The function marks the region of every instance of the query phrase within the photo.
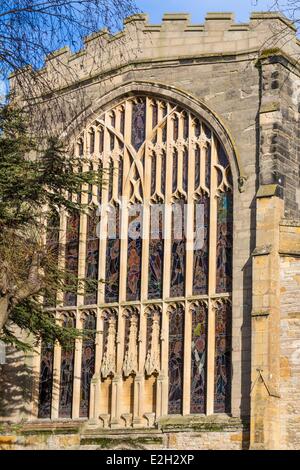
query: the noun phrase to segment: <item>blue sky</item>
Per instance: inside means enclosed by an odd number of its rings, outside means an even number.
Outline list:
[[[136,0],[137,6],[143,11],[149,14],[151,23],[160,23],[164,13],[181,12],[186,12],[191,14],[192,22],[203,22],[206,12],[221,11],[230,11],[235,12],[236,20],[240,22],[248,22],[250,11],[268,11],[274,3],[274,0],[192,0],[169,0],[165,1],[161,0]]]

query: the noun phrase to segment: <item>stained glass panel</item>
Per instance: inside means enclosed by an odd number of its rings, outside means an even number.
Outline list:
[[[203,153],[205,160],[205,183],[207,188],[210,188],[211,170],[211,146],[208,144],[207,148],[203,150],[205,151],[203,152],[201,152],[201,158],[203,158],[202,153]]]
[[[154,129],[156,126],[158,122],[158,107],[157,103],[153,103],[152,108],[152,128]]]
[[[94,129],[91,129],[90,132],[90,140],[89,145],[90,143],[90,149],[89,149],[91,154],[94,153],[95,147],[95,133]]]
[[[82,344],[81,376],[80,401],[80,417],[88,417],[89,411],[90,386],[92,378],[94,374],[95,370],[95,339],[96,321],[95,316],[89,315],[85,320],[83,325],[83,329],[88,331],[89,329],[92,333],[89,336],[84,338]]]
[[[112,218],[111,220],[115,231],[108,230],[110,234],[107,240],[106,255],[106,269],[105,282],[106,280],[105,289],[105,301],[109,303],[113,302],[117,302],[119,297],[119,279],[120,257],[120,222],[119,218],[120,216],[118,208],[112,205],[112,213],[111,211]]]
[[[140,213],[136,215],[129,215],[128,219],[130,230],[129,228],[128,245],[127,270],[127,300],[139,300],[140,296],[141,278],[141,265],[142,245],[141,230],[142,232],[141,222],[141,218]]]
[[[108,187],[108,201],[112,201],[111,200],[113,193],[113,185],[114,167],[114,163],[112,159],[109,159],[109,170]]]
[[[157,158],[155,153],[153,152],[152,156],[151,157],[151,196],[154,195],[156,188],[156,158]]]
[[[177,190],[178,180],[177,182],[178,166],[178,153],[176,149],[173,150],[173,154],[172,177],[172,189],[173,193]]]
[[[66,239],[65,254],[66,284],[66,286],[71,288],[69,292],[65,292],[64,304],[67,306],[72,306],[76,305],[77,291],[78,258],[79,238],[79,232],[80,218],[79,213],[75,210],[67,219]]]
[[[233,215],[232,192],[227,192],[225,193],[221,193],[217,202],[217,236],[216,271],[216,289],[217,293],[230,292],[232,288],[232,219]]]
[[[207,293],[208,288],[209,244],[208,240],[209,238],[209,196],[204,195],[198,199],[195,205],[194,228],[195,236],[193,257],[194,255],[193,266],[193,295],[202,295]]]
[[[93,210],[87,217],[87,228],[86,251],[86,271],[85,275],[86,279],[85,305],[94,304],[97,302],[97,289],[99,252],[99,239],[97,235],[97,229],[99,221],[99,218],[97,214],[97,210]]]
[[[206,389],[206,382],[207,338],[207,307],[204,305],[197,305],[193,307],[192,316],[192,331],[191,354],[191,399],[190,410],[191,414],[198,413],[205,413]]]
[[[183,389],[183,364],[184,342],[184,308],[178,305],[177,308],[170,311],[169,318],[169,354],[168,358],[169,376],[168,410],[168,414],[178,414],[182,413]]]
[[[189,133],[189,119],[187,114],[185,112],[182,117],[183,117],[183,137],[184,139],[188,139]]]
[[[179,127],[178,118],[176,114],[173,119],[173,140],[176,141],[177,141],[178,137],[178,133]]]
[[[60,219],[59,214],[55,211],[50,214],[50,215],[47,221],[46,242],[47,251],[49,258],[50,262],[55,266],[58,262],[59,248],[59,241]],[[44,301],[44,307],[54,307],[56,304],[56,293],[57,293],[56,289],[49,288],[45,294]]]
[[[163,263],[164,253],[163,230],[163,214],[160,210],[156,218],[156,212],[152,212],[152,217],[150,230],[149,251],[149,268],[148,291],[148,299],[162,298],[163,278]]]
[[[41,350],[40,371],[39,390],[38,413],[38,418],[51,418],[52,387],[53,383],[53,369],[54,347],[53,343],[42,341]]]
[[[79,156],[83,156],[84,150],[83,140],[81,137],[78,142],[78,152]]]
[[[185,270],[186,250],[186,246],[184,232],[184,201],[180,201],[172,207],[173,211],[172,216],[172,228],[171,251],[171,272],[170,295],[172,297],[180,297],[185,295]]]
[[[123,160],[120,156],[118,163],[118,194],[119,198],[121,197],[122,193],[123,175]]]
[[[103,153],[104,147],[104,129],[102,128],[100,128],[99,133],[99,152],[100,154]]]
[[[74,354],[75,346],[74,344],[67,348],[62,348],[61,355],[60,378],[60,385],[59,408],[59,417],[63,417],[70,418],[72,413],[73,384],[74,368]],[[70,317],[64,321],[64,327],[70,327],[75,328],[75,319]]]
[[[166,172],[166,155],[164,151],[162,151],[161,156],[161,192],[163,196],[165,194],[165,190]]]
[[[200,184],[200,149],[198,145],[197,144],[195,151],[195,180],[194,189],[197,190]]]
[[[120,113],[120,132],[123,136],[124,135],[125,119],[125,113],[123,108]]]
[[[214,409],[214,413],[230,413],[231,404],[230,406],[231,398],[231,306],[229,302],[221,303],[216,310],[215,333],[216,337],[215,356],[215,386]]]
[[[182,170],[183,175],[183,179],[182,186],[184,191],[187,192],[188,190],[188,150],[185,148],[183,152],[183,172]]]
[[[143,143],[145,139],[145,133],[146,111],[146,104],[144,100],[133,104],[132,111],[132,129],[131,140],[132,144],[136,151],[140,148]]]

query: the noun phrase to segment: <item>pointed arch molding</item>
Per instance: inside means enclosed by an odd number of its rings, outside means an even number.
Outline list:
[[[115,88],[97,100],[82,112],[76,116],[62,134],[62,139],[69,141],[77,136],[79,131],[84,127],[93,122],[102,112],[106,111],[114,106],[124,98],[131,97],[138,95],[147,95],[168,100],[188,109],[208,123],[218,136],[222,143],[226,151],[229,160],[234,181],[234,186],[238,186],[240,192],[243,192],[247,176],[244,170],[238,150],[232,137],[230,132],[220,117],[204,103],[196,97],[182,90],[172,86],[155,82],[137,81],[131,81]]]

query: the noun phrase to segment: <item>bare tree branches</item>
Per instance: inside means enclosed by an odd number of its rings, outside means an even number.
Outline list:
[[[45,56],[49,54],[54,50],[66,45],[75,51],[80,45],[83,37],[97,31],[101,28],[107,28],[110,32],[120,28],[123,18],[137,11],[132,0],[50,0],[46,1],[36,0],[2,0],[0,7],[0,79],[7,79],[9,73],[30,66],[35,71],[42,66]]]

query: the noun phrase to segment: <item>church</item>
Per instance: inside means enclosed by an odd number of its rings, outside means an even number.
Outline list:
[[[48,56],[41,73],[54,80],[54,94],[46,100],[64,111],[55,123],[61,137],[81,164],[82,171],[104,169],[109,176],[106,185],[91,188],[83,197],[88,207],[87,213],[59,214],[60,262],[80,278],[102,281],[91,293],[57,293],[56,304],[44,306],[62,324],[96,331],[89,339],[76,339],[72,350],[42,342],[37,351],[22,355],[11,350],[1,368],[2,381],[0,400],[1,430],[0,447],[4,449],[49,449],[53,448],[84,449],[300,449],[300,162],[299,149],[300,45],[294,25],[280,13],[253,12],[247,24],[236,23],[232,13],[207,13],[204,24],[192,24],[188,14],[165,14],[160,24],[149,24],[146,14],[126,18],[123,31],[113,35],[104,30],[85,38],[83,48],[75,54],[65,47]],[[16,79],[11,77],[11,87],[17,89]],[[178,229],[178,212],[183,221]]]

